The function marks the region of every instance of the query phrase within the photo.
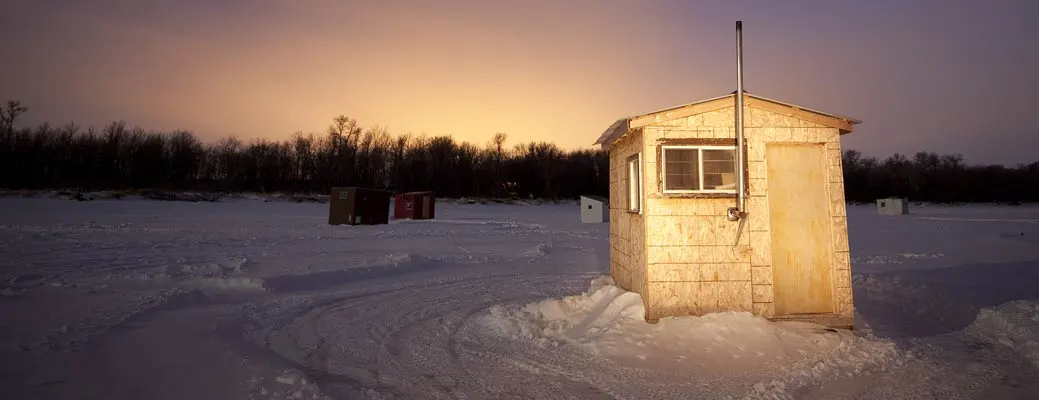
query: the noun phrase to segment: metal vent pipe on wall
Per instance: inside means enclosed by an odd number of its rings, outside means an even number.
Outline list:
[[[736,21],[737,33],[737,39],[736,43],[737,57],[737,88],[735,98],[735,107],[736,145],[735,164],[738,191],[737,196],[737,206],[728,210],[728,220],[733,221],[742,220],[745,215],[745,203],[744,148],[744,105],[742,39],[742,21]]]

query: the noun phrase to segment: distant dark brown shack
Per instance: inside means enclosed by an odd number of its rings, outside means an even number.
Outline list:
[[[364,225],[387,224],[389,219],[389,206],[392,193],[387,191],[356,187],[332,187],[329,205],[329,225],[336,225],[344,224],[351,225]]]

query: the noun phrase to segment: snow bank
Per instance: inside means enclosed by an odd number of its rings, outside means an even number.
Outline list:
[[[538,243],[536,246],[526,249],[519,255],[524,258],[530,259],[531,262],[548,256],[552,248],[553,247],[551,243]]]
[[[589,291],[580,295],[565,297],[561,299],[549,299],[527,305],[517,309],[499,305],[489,308],[490,318],[486,321],[499,332],[515,337],[534,341],[543,347],[556,345],[560,342],[565,342],[588,345],[594,351],[597,344],[616,335],[623,335],[626,325],[642,320],[645,312],[641,298],[637,293],[628,292],[614,285],[611,277],[601,277],[592,281]]]
[[[187,289],[253,290],[264,291],[264,279],[249,275],[246,270],[247,258],[230,258],[224,261],[200,263],[189,263],[182,259],[158,272],[148,272],[136,276],[140,280],[160,284],[168,284]],[[118,279],[117,275],[111,275],[108,279]]]
[[[903,364],[904,358],[890,341],[859,337],[850,332],[833,330],[816,324],[793,322],[775,322],[744,312],[727,312],[696,316],[664,318],[654,325],[644,321],[645,310],[641,296],[615,286],[611,278],[603,276],[592,281],[590,289],[582,294],[516,306],[497,305],[490,308],[483,321],[484,326],[493,333],[513,340],[530,342],[543,349],[574,347],[623,365],[665,372],[694,375],[698,378],[740,375],[761,381],[752,390],[755,395],[772,396],[792,388],[835,377],[849,376],[871,368],[887,369]]]
[[[303,372],[295,369],[285,369],[278,375],[272,379],[260,376],[255,377],[249,381],[251,386],[250,395],[250,399],[313,399],[330,400],[330,397],[321,393],[320,387],[315,383],[308,380]]]
[[[1039,300],[1009,302],[993,308],[988,308],[980,310],[974,323],[964,329],[964,333],[970,338],[992,344],[1005,346],[1029,360],[1039,368]]]

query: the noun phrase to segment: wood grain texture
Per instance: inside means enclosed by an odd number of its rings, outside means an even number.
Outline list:
[[[775,303],[776,315],[810,313],[835,313],[835,309],[832,267],[833,240],[827,190],[825,147],[820,145],[770,143],[767,147],[769,190],[768,194]]]
[[[648,282],[704,282],[751,281],[751,270],[750,263],[674,263],[672,264],[652,264],[648,266]]]
[[[686,264],[709,263],[751,263],[751,248],[747,246],[733,246],[729,245],[713,246],[665,246],[649,245],[647,251],[648,258],[646,262],[650,265],[657,264]]]
[[[649,282],[649,289],[651,295],[647,304],[646,319],[658,319],[665,316],[694,315],[702,315],[713,312],[736,311],[752,312],[752,305],[751,282]]]

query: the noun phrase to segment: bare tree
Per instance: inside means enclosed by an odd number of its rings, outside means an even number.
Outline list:
[[[2,129],[6,132],[8,136],[13,135],[15,123],[16,119],[22,114],[29,110],[18,101],[9,100],[4,108],[0,109],[0,129]]]

